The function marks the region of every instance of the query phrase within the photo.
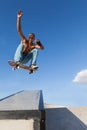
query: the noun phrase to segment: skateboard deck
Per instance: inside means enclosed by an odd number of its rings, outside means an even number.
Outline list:
[[[13,67],[13,70],[19,69],[19,68],[30,71],[30,73],[32,73],[38,69],[38,67],[37,67],[33,69],[32,68],[21,63],[18,63],[11,60],[8,60],[8,64]]]

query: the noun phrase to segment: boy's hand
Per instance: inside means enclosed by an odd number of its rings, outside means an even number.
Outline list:
[[[22,17],[23,14],[22,11],[18,11],[17,17],[19,18]]]
[[[35,40],[37,44],[38,43],[41,41],[38,39]]]
[[[44,47],[41,43],[39,39],[36,40],[37,45],[41,48],[39,49],[44,49]]]

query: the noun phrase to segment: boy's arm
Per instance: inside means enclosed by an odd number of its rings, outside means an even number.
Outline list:
[[[21,18],[23,13],[21,12],[23,11],[19,11],[17,17],[17,29],[20,36],[23,42],[25,43],[26,39],[22,32],[21,27]]]
[[[45,47],[41,44],[40,40],[36,40],[36,43],[35,48],[43,50],[44,48]]]

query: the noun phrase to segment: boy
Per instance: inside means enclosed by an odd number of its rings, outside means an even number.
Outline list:
[[[23,34],[21,28],[21,18],[23,14],[22,11],[19,11],[17,15],[17,29],[19,34],[21,38],[21,42],[18,47],[15,53],[14,60],[16,63],[16,69],[20,63],[25,64],[30,60],[31,60],[31,62],[30,66],[31,70],[30,73],[31,73],[37,68],[39,67],[36,65],[36,61],[38,52],[38,48],[39,49],[43,50],[44,48],[45,47],[41,44],[40,40],[36,39],[38,40],[35,40],[35,35],[34,33],[30,33],[28,37],[28,39],[26,39],[26,38]],[[35,41],[36,43],[37,44],[32,43]]]

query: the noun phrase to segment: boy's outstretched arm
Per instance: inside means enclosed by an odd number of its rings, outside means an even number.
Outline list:
[[[26,39],[22,32],[21,27],[21,18],[23,14],[22,11],[19,11],[17,15],[17,29],[20,36],[23,42],[25,42]]]

